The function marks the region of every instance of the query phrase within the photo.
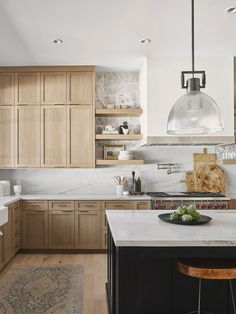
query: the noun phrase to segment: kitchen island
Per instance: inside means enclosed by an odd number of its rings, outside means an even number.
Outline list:
[[[169,224],[159,220],[158,215],[167,211],[106,211],[108,223],[108,273],[107,292],[110,314],[183,314],[197,309],[198,280],[181,274],[176,270],[176,259],[181,258],[236,258],[236,211],[227,210],[201,211],[201,213],[212,217],[212,221],[207,225],[197,226],[185,226]],[[233,313],[227,282],[226,281],[204,280],[202,291],[202,309],[216,314],[229,314]],[[236,284],[234,281],[234,291],[236,294]]]

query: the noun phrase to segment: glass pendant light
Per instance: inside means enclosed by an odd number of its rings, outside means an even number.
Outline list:
[[[223,122],[219,108],[216,102],[209,96],[201,91],[200,88],[205,88],[206,82],[206,76],[205,71],[195,71],[194,38],[194,0],[191,0],[192,6],[191,10],[192,16],[192,71],[185,71],[181,73],[182,88],[186,89],[188,92],[176,101],[169,114],[167,126],[167,133],[173,135],[197,135],[215,133],[223,130]],[[192,77],[185,81],[185,75],[190,73]],[[201,75],[202,83],[200,80],[195,74]]]

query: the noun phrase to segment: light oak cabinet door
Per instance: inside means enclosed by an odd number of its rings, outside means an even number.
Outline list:
[[[95,147],[94,134],[93,119],[94,121],[93,112],[93,107],[81,105],[82,106],[68,106],[68,156],[68,167],[75,167],[88,168],[95,167],[94,155]]]
[[[4,261],[3,254],[4,256],[3,247],[3,243],[4,231],[4,227],[0,227],[0,271],[4,265]]]
[[[14,214],[12,205],[11,207],[10,205],[8,208],[8,221],[4,226],[4,235],[3,240],[4,238],[3,244],[4,252],[3,257],[4,255],[4,264],[8,263],[15,253],[14,244],[14,239],[13,235],[14,231],[13,232],[14,219],[13,214]]]
[[[48,210],[25,210],[23,207],[22,218],[22,248],[27,249],[47,249],[48,247]]]
[[[72,209],[71,211],[67,209],[68,210],[53,210],[49,211],[49,248],[54,249],[72,249],[75,247],[74,242],[74,212]]]
[[[97,249],[101,248],[101,223],[100,225],[101,219],[101,212],[98,210],[79,210],[75,212],[75,248],[82,249]]]
[[[94,73],[92,72],[70,72],[68,73],[67,74],[67,84],[68,88],[67,97],[67,103],[70,104],[93,105],[94,83]]]
[[[66,72],[42,72],[41,75],[41,104],[43,105],[62,104],[66,104],[67,99],[66,94],[67,96],[67,90],[66,85],[67,87],[66,76]]]
[[[15,203],[16,204],[11,205],[13,209],[13,241],[14,249],[14,253],[15,255],[20,248],[20,211],[19,202]]]
[[[40,119],[41,113],[40,106],[17,106],[16,109],[16,167],[40,167],[41,151],[40,152],[41,146],[41,135],[40,126],[41,128]]]
[[[14,167],[14,107],[12,106],[0,106],[0,168],[9,167]]]
[[[135,209],[140,210],[146,210],[151,209],[151,202],[149,201],[136,201],[135,204]]]
[[[0,73],[0,105],[14,105],[14,73]]]
[[[30,105],[40,105],[40,72],[29,72],[27,73],[16,73],[15,76],[15,103],[19,105],[19,104]]]
[[[45,107],[42,107],[41,112],[41,167],[66,167],[67,161],[67,142],[66,129],[67,131],[66,123],[67,121],[66,106],[49,106]]]

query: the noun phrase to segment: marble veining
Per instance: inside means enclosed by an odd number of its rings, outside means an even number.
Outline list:
[[[107,210],[106,213],[110,229],[116,246],[145,246],[149,247],[168,246],[236,246],[236,211],[230,210],[225,211],[219,210],[201,210],[200,213],[209,216],[213,219],[209,224],[197,226],[186,226],[169,224],[160,220],[157,215],[169,212],[169,211],[160,210],[152,211],[136,211],[132,210],[128,211],[111,211]]]

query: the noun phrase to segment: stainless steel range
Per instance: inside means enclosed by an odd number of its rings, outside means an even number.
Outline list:
[[[181,205],[187,205],[195,203],[197,209],[226,209],[229,207],[227,202],[231,199],[224,196],[226,195],[220,193],[196,192],[175,192],[171,193],[161,192],[149,192],[148,195],[152,197],[152,209],[175,209]]]

